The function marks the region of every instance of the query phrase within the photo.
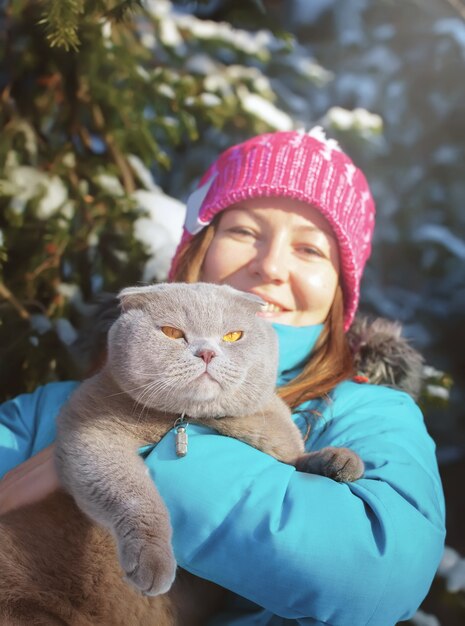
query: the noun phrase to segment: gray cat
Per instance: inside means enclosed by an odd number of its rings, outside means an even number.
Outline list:
[[[331,448],[305,454],[302,436],[290,417],[289,408],[276,396],[277,340],[270,324],[256,315],[263,303],[258,297],[225,286],[176,283],[122,290],[120,297],[122,313],[109,331],[107,362],[99,373],[84,382],[71,397],[58,418],[56,464],[64,491],[57,491],[44,501],[5,515],[0,519],[0,624],[11,626],[64,624],[70,626],[121,625],[194,626],[202,624],[222,605],[222,589],[176,568],[168,513],[137,451],[142,444],[157,442],[171,429],[187,420],[205,424],[222,434],[235,437],[303,471],[322,473],[342,481],[354,480],[363,474],[363,464],[356,454],[347,449]],[[177,451],[184,454],[181,428]]]

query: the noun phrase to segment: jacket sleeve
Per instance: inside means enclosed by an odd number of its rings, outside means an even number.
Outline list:
[[[340,484],[321,476],[304,474],[239,441],[218,435],[200,426],[189,425],[189,450],[186,458],[175,458],[173,430],[146,457],[149,470],[169,509],[174,531],[174,548],[179,564],[193,573],[211,580],[252,601],[274,614],[305,624],[325,623],[340,626],[389,626],[410,616],[417,608],[428,590],[442,554],[444,538],[444,504],[432,442],[425,429],[421,412],[408,395],[393,390],[351,383],[340,384],[311,436],[312,450],[328,445],[347,446],[359,453],[367,466],[364,478],[352,484]]]
[[[58,412],[77,384],[76,382],[53,383],[40,387],[33,393],[20,395],[0,405],[0,480],[4,474],[52,443],[56,434],[55,422]]]

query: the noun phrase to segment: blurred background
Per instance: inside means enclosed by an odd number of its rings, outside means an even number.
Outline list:
[[[164,280],[183,220],[185,200],[208,165],[223,148],[259,132],[321,126],[342,145],[367,175],[377,202],[377,226],[374,248],[363,282],[361,311],[401,321],[408,340],[425,356],[425,385],[421,403],[430,432],[436,440],[448,507],[448,548],[430,593],[413,623],[424,626],[457,626],[465,624],[465,529],[464,492],[465,434],[465,0],[208,0],[202,1],[135,0],[0,0],[0,401],[50,381],[82,377],[92,366],[98,341],[92,333],[98,297],[133,283]]]

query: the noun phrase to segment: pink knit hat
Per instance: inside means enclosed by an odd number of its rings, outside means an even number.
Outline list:
[[[364,175],[340,149],[336,141],[326,139],[321,127],[316,127],[307,134],[301,131],[277,132],[260,135],[228,149],[220,155],[203,176],[196,191],[188,199],[185,225],[182,237],[172,261],[170,277],[174,274],[179,253],[194,236],[210,223],[216,214],[236,203],[248,199],[262,197],[285,197],[297,199],[313,206],[325,217],[331,226],[339,245],[344,302],[344,327],[347,331],[352,322],[358,306],[361,279],[364,266],[371,252],[371,242],[374,225],[375,205]]]

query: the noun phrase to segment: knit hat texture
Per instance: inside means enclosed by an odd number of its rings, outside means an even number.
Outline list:
[[[307,133],[296,131],[286,131],[263,134],[228,149],[220,155],[203,176],[196,191],[188,198],[185,224],[181,239],[172,262],[170,277],[174,274],[179,253],[193,237],[212,221],[216,214],[236,203],[249,199],[263,197],[288,197],[307,203],[315,208],[324,216],[331,226],[339,246],[342,283],[344,295],[344,328],[348,331],[357,310],[360,292],[360,283],[364,267],[371,251],[371,241],[374,227],[375,205],[365,176],[341,150],[335,140],[327,139],[319,126]]]

